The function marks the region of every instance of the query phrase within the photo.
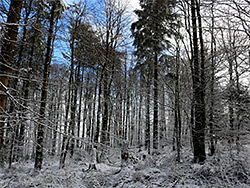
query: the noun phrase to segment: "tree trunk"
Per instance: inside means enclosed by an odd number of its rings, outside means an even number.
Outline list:
[[[85,95],[85,99],[83,112],[83,116],[82,129],[82,135],[81,135],[83,139],[85,136],[85,132],[86,130],[86,134],[87,136],[90,127],[86,125],[88,124],[86,123],[87,115],[87,110],[88,112],[87,105],[88,101],[89,103],[88,99],[89,101],[88,96],[89,93],[88,88],[88,82],[87,80],[86,87],[86,91],[84,95]],[[82,142],[82,147],[84,146]]]
[[[128,91],[126,88],[126,111],[125,120],[126,118],[125,122],[125,126],[124,124],[125,128],[125,133],[124,133],[126,141],[127,140],[129,140],[130,126],[130,96]]]
[[[53,36],[54,23],[55,15],[55,10],[56,6],[55,3],[54,3],[51,9],[50,26],[49,30],[49,34],[47,44],[47,50],[45,59],[44,70],[43,81],[41,99],[41,105],[39,114],[41,122],[38,125],[37,138],[36,153],[35,160],[35,164],[34,166],[36,170],[41,170],[42,166],[43,158],[43,148],[44,132],[44,128],[43,124],[45,117],[45,110],[46,104],[47,94],[49,75],[49,70],[51,58],[51,48]]]
[[[77,87],[75,83],[74,84],[73,95],[72,99],[73,99],[71,107],[71,111],[69,128],[70,132],[69,133],[71,137],[70,142],[70,157],[73,157],[74,150],[75,144],[75,138],[74,140],[75,132],[75,118],[77,103]]]
[[[214,45],[215,41],[214,36],[214,0],[212,2],[211,12],[212,10],[212,25],[211,42],[211,75],[210,92],[210,101],[209,118],[209,123],[210,141],[210,154],[211,156],[214,155],[215,151],[214,134],[214,125],[213,127],[214,121],[214,91],[215,73],[215,64],[214,59],[215,61],[214,52]]]
[[[62,84],[59,85],[60,89],[59,87],[59,92],[57,92],[57,96],[58,100],[57,101],[57,105],[55,105],[56,117],[55,116],[56,120],[55,125],[53,131],[52,147],[52,155],[55,155],[56,153],[57,137],[58,125],[60,125],[60,122],[58,122],[59,120],[60,115],[58,114],[61,112],[60,109],[60,105],[62,102]]]
[[[175,89],[175,106],[174,110],[175,122],[175,136],[177,152],[177,156],[176,158],[177,162],[180,162],[180,158],[181,142],[181,122],[180,105],[180,92],[179,75],[180,63],[179,59],[180,51],[179,46],[178,46],[176,50],[177,55],[176,56],[176,72]],[[178,43],[178,41],[176,42]],[[180,44],[176,44],[178,45]]]
[[[198,22],[199,26],[199,30],[200,48],[201,58],[200,67],[201,71],[200,80],[200,103],[201,101],[200,108],[201,123],[200,132],[200,151],[201,149],[200,156],[200,162],[203,163],[203,162],[206,158],[205,147],[205,138],[206,120],[206,106],[205,101],[206,91],[206,87],[205,68],[205,58],[204,45],[203,38],[202,23],[200,11],[200,3],[198,3],[198,0],[196,0],[197,12]]]
[[[139,107],[138,111],[139,109],[138,116],[139,116],[138,119],[139,123],[138,121],[138,144],[141,145],[142,143],[142,107],[143,95],[141,90],[140,92]],[[141,85],[141,89],[142,91],[142,87]]]
[[[79,100],[78,114],[77,121],[77,134],[78,138],[81,138],[80,137],[80,129],[81,121],[82,105],[82,101],[83,85],[83,74],[82,72],[82,77],[80,82],[80,67],[79,67],[78,71],[79,79],[80,89],[79,93],[80,91]],[[78,139],[76,144],[79,149],[80,146],[80,140]]]
[[[9,77],[11,73],[11,68],[13,61],[14,52],[16,44],[15,43],[17,39],[18,29],[18,25],[20,18],[21,11],[23,2],[22,0],[11,0],[11,2],[8,14],[7,23],[12,24],[6,26],[6,31],[3,38],[3,45],[1,50],[0,59],[1,64],[0,65],[0,75],[1,73],[0,80],[0,166],[2,165],[4,161],[2,152],[4,145],[4,124],[5,116],[4,118],[6,107],[7,97],[7,93],[9,81]]]
[[[71,109],[70,119],[69,128],[69,134],[71,138],[70,141],[70,156],[73,157],[74,149],[75,145],[75,141],[73,137],[74,137],[75,133],[76,110],[77,104],[77,81],[79,81],[80,65],[78,65],[78,73],[75,73],[75,80],[73,81],[74,70],[75,62],[74,57],[75,59],[75,35],[77,31],[78,25],[78,21],[76,21],[74,25],[71,41],[71,69],[72,79],[72,83],[71,87],[73,87],[72,90],[72,94],[73,94],[72,98]]]
[[[75,54],[74,56],[75,48],[74,50],[75,40],[75,34],[77,26],[77,22],[76,22],[73,29],[73,33],[71,37],[71,41],[70,45],[71,49],[71,58],[70,73],[69,82],[68,99],[66,109],[66,117],[64,129],[64,133],[62,147],[61,153],[60,157],[59,168],[64,168],[65,166],[65,160],[69,149],[70,137],[72,137],[73,136],[75,119],[76,101],[77,98],[76,97],[77,91],[75,83],[73,79],[75,62],[74,60]],[[67,123],[68,125],[67,119],[68,121],[69,108],[71,112],[70,115],[69,127],[68,127]],[[71,103],[71,107],[70,109],[70,105]],[[72,98],[71,96],[72,93]]]
[[[106,144],[108,143],[105,143],[109,141],[108,126],[108,118],[109,112],[108,114],[109,108],[109,104],[108,106],[109,100],[108,102],[109,98],[108,83],[108,75],[107,70],[104,70],[103,88],[103,92],[104,106],[102,122],[101,140],[101,143]]]
[[[197,24],[196,11],[199,5],[195,3],[195,0],[191,0],[192,25],[193,29],[193,47],[194,45],[193,52],[194,74],[194,81],[193,79],[194,85],[193,84],[194,94],[194,105],[195,125],[193,131],[193,136],[194,158],[194,162],[197,163],[202,163],[204,162],[206,158],[205,149],[205,126],[204,121],[205,123],[203,100],[202,102],[203,96],[203,89],[201,83],[204,81],[201,75],[200,65],[199,60],[199,55],[197,29]]]
[[[158,140],[158,56],[157,52],[155,52],[154,63],[154,105],[153,122],[153,147],[156,151],[158,148],[158,143],[159,145]]]
[[[92,115],[92,119],[90,127],[91,125],[91,139],[90,137],[91,142],[95,142],[95,133],[94,135],[95,131],[94,127],[96,120],[95,122],[96,116],[96,103],[97,91],[98,83],[98,79],[96,76],[96,81],[94,93],[93,108],[92,113],[91,111]],[[97,143],[98,141],[98,135],[97,137]],[[97,130],[97,125],[96,128]]]
[[[100,132],[100,127],[101,119],[100,119],[102,107],[101,106],[101,102],[102,86],[102,74],[104,73],[101,73],[101,78],[99,82],[98,95],[98,105],[97,109],[98,107],[97,112],[97,123],[94,139],[95,143],[98,143],[99,142]]]
[[[150,136],[151,138],[150,133],[150,95],[151,91],[150,93],[151,86],[150,88],[151,82],[151,80],[150,67],[148,63],[147,84],[146,82],[147,88],[146,105],[146,121],[145,138],[145,147],[148,152],[149,155],[151,151],[150,148],[151,144],[150,143]]]
[[[68,141],[68,117],[70,104],[71,94],[71,88],[70,90],[72,80],[72,76],[73,76],[71,72],[69,82],[69,86],[68,97],[66,105],[65,119],[64,132],[62,143],[61,150],[59,165],[59,168],[64,168],[65,164],[65,161],[68,148],[68,143],[67,145]]]

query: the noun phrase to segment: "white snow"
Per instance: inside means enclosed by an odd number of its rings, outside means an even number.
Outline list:
[[[47,188],[100,188],[118,187],[131,188],[157,188],[161,187],[168,188],[195,188],[226,187],[249,188],[250,182],[250,163],[248,155],[250,152],[248,145],[239,155],[235,153],[231,153],[231,157],[227,150],[217,151],[216,155],[212,157],[208,156],[205,165],[192,164],[192,154],[190,150],[183,148],[182,155],[182,163],[175,162],[175,153],[171,149],[167,147],[162,150],[160,154],[154,155],[149,155],[144,152],[140,152],[135,149],[130,150],[130,160],[121,170],[120,155],[119,150],[115,149],[108,152],[107,157],[110,160],[105,160],[105,162],[96,164],[97,170],[87,170],[91,159],[83,151],[82,156],[78,154],[71,159],[67,157],[65,169],[58,169],[58,158],[53,158],[47,157],[44,162],[43,169],[39,172],[34,171],[33,166],[33,161],[25,161],[13,164],[10,169],[6,168],[0,170],[0,188],[26,188],[30,187]]]

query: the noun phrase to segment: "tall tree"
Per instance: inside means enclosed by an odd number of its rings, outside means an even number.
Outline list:
[[[6,107],[9,78],[12,70],[11,67],[12,67],[13,59],[18,32],[18,25],[22,8],[23,1],[21,0],[11,0],[11,3],[9,9],[7,21],[6,26],[6,31],[3,38],[3,44],[1,49],[0,60],[0,74],[1,72],[0,81],[0,166],[3,162],[3,154],[2,152],[4,144],[4,128],[3,130],[4,124],[4,118]]]
[[[214,55],[215,51],[215,45],[214,28],[215,21],[214,18],[214,0],[212,0],[211,12],[212,20],[211,38],[211,72],[210,89],[210,100],[209,117],[209,124],[210,142],[210,155],[212,155],[215,153],[214,128],[214,105],[215,99],[214,101],[215,92],[214,94],[215,76],[215,59]]]
[[[110,129],[109,119],[110,115],[110,98],[111,88],[113,80],[115,58],[117,57],[117,48],[120,47],[123,42],[124,33],[123,32],[126,27],[126,20],[125,16],[127,5],[121,2],[121,0],[99,0],[100,4],[102,8],[102,13],[101,11],[100,16],[98,19],[101,37],[101,42],[103,47],[102,52],[102,57],[103,59],[100,65],[100,69],[99,73],[100,75],[98,91],[98,99],[97,122],[97,128],[95,136],[95,142],[98,142],[99,134],[100,134],[101,142],[107,144],[110,140],[110,135],[108,130]],[[102,102],[101,98],[103,98],[103,105],[100,103]],[[101,135],[99,130],[101,126]],[[102,119],[100,118],[102,113]]]
[[[36,170],[40,170],[42,168],[43,156],[44,128],[46,107],[47,93],[48,87],[49,75],[52,52],[52,43],[54,32],[55,19],[58,19],[61,13],[64,8],[64,4],[60,4],[63,2],[59,0],[57,1],[49,2],[51,3],[50,18],[49,22],[50,21],[48,33],[48,37],[47,42],[45,59],[44,64],[44,70],[42,88],[40,112],[39,110],[40,121],[38,125],[37,134],[37,140],[36,151],[35,162],[34,166]]]
[[[176,26],[176,22],[174,20],[176,15],[173,11],[175,5],[175,1],[163,0],[140,0],[141,10],[136,10],[135,12],[138,17],[138,21],[134,22],[131,27],[132,33],[134,40],[133,44],[136,48],[135,55],[142,59],[146,59],[154,65],[154,71],[153,75],[154,79],[154,96],[153,98],[154,102],[153,125],[153,145],[154,149],[158,149],[158,61],[161,54],[168,46],[170,42],[165,38],[170,36],[175,33],[174,30]],[[148,133],[146,133],[146,135],[151,135]],[[147,129],[147,132],[151,129]],[[148,138],[145,139],[148,140]]]
[[[180,65],[180,51],[179,42],[177,38],[176,42],[177,43],[176,52],[176,65],[175,82],[175,94],[174,92],[175,98],[175,103],[174,112],[175,119],[174,121],[175,127],[176,133],[175,131],[177,154],[176,160],[179,162],[180,162],[180,158],[181,158],[180,154],[181,146],[181,118],[180,101]]]
[[[204,94],[205,96],[205,89],[204,85],[205,81],[204,74],[204,52],[203,45],[201,21],[199,9],[200,6],[197,1],[193,0],[191,0],[191,15],[192,19],[193,39],[193,64],[194,68],[193,69],[193,82],[194,102],[194,106],[195,110],[194,114],[195,118],[195,123],[192,132],[193,132],[193,136],[194,158],[194,162],[197,163],[202,163],[204,162],[206,158],[205,147],[205,128],[206,120]],[[199,60],[199,52],[198,35],[197,19],[198,19],[199,27],[200,43],[201,49],[200,48],[201,58],[200,62]]]

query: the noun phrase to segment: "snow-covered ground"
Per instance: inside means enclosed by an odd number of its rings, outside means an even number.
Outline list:
[[[151,156],[142,151],[135,149],[130,149],[130,159],[127,165],[121,169],[120,156],[119,149],[114,149],[108,153],[102,163],[96,164],[97,170],[92,169],[88,170],[90,158],[86,153],[77,154],[72,159],[67,158],[65,169],[58,169],[58,158],[49,158],[45,159],[42,170],[39,172],[33,171],[33,161],[26,161],[13,164],[12,168],[0,169],[0,188],[26,188],[30,187],[47,188],[102,188],[116,187],[123,188],[155,188],[159,187],[170,188],[232,188],[250,188],[250,147],[245,146],[239,155],[235,152],[231,152],[225,147],[218,148],[216,155],[212,157],[208,156],[205,165],[192,164],[192,154],[190,150],[183,148],[182,155],[182,162],[178,164],[175,160],[175,153],[168,147],[164,148],[159,154]]]

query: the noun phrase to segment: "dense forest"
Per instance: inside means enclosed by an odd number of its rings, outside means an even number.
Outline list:
[[[139,0],[139,7],[134,11],[129,2],[122,0],[79,0],[68,4],[62,0],[0,0],[0,174],[2,187],[25,187],[23,183],[11,184],[11,174],[18,173],[14,170],[24,167],[26,163],[32,164],[32,177],[46,174],[44,170],[49,168],[48,163],[60,172],[68,168],[80,168],[87,167],[80,172],[99,178],[106,173],[102,165],[114,165],[120,170],[112,174],[112,178],[107,175],[105,184],[86,184],[82,187],[184,187],[189,183],[189,187],[195,187],[185,174],[189,173],[200,178],[198,188],[205,184],[209,187],[248,187],[250,183],[249,157],[250,148],[250,0]],[[155,169],[148,177],[157,177],[158,182],[153,185],[143,170],[138,177],[138,169],[133,166],[143,163],[145,169]],[[171,164],[174,172],[161,180],[159,174]],[[47,185],[37,184],[32,187],[50,187]],[[81,187],[80,185],[65,185],[61,187]],[[128,179],[118,179],[119,173]],[[142,184],[132,185],[131,181]],[[109,178],[115,181],[108,184]]]

